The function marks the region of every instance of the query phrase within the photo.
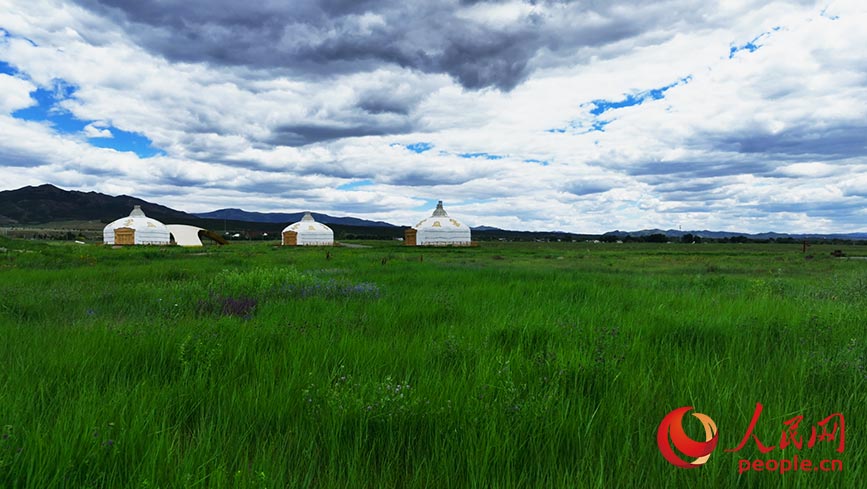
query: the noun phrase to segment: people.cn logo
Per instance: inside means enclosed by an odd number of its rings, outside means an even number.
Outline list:
[[[660,451],[665,459],[672,464],[681,468],[694,468],[705,464],[718,443],[717,429],[716,425],[712,419],[703,413],[691,413],[704,425],[705,437],[704,442],[694,440],[685,433],[682,423],[683,416],[693,408],[691,405],[673,410],[665,416],[659,426],[657,433],[657,441]],[[687,457],[694,458],[691,462],[683,459],[672,449],[672,445],[681,453]]]

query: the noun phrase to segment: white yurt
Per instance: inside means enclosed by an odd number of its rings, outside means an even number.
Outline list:
[[[296,246],[333,246],[334,242],[334,232],[327,226],[314,220],[310,212],[306,212],[301,221],[292,224],[283,229],[282,234],[282,245]]]
[[[170,245],[170,234],[168,228],[162,223],[145,215],[139,205],[135,205],[129,216],[117,220],[107,225],[104,229],[104,243],[108,245]]]
[[[444,209],[442,201],[439,201],[436,208],[430,217],[423,220],[405,232],[405,244],[412,246],[471,246],[471,231],[469,227],[448,215]]]

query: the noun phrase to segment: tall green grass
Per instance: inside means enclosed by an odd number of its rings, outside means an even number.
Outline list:
[[[475,249],[418,249],[377,242],[361,249],[284,248],[263,243],[194,250],[174,248],[109,248],[2,241],[0,275],[0,487],[534,487],[859,487],[864,475],[867,357],[867,261],[833,259],[820,245],[810,249],[815,258],[806,261],[795,245],[608,245],[580,243],[522,244],[492,243]],[[712,417],[720,429],[720,445],[703,468],[684,471],[666,463],[656,447],[656,429],[665,413],[687,404]],[[842,411],[846,420],[846,452],[838,455],[830,444],[760,454],[752,443],[736,454],[722,452],[739,444],[758,401],[766,407],[755,432],[765,444],[778,445],[783,421],[802,413],[802,435],[826,415]],[[795,454],[812,459],[839,458],[846,464],[840,473],[737,473],[738,458],[790,458]],[[867,254],[865,246],[852,246],[847,254]],[[686,427],[697,438],[701,425]]]

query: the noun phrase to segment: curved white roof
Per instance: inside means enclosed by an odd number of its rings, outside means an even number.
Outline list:
[[[147,217],[141,209],[139,205],[135,205],[129,216],[115,220],[104,228],[104,244],[115,244],[115,231],[122,228],[126,228],[134,230],[134,244],[146,244],[165,245],[170,243],[169,230],[162,222]]]
[[[290,231],[297,233],[297,245],[333,245],[334,239],[333,231],[327,226],[316,221],[313,217],[310,212],[306,212],[301,221],[292,224],[283,229],[283,233]]]
[[[449,216],[443,207],[442,201],[439,201],[437,207],[429,218],[424,219],[412,227],[417,230],[416,241],[417,245],[469,245],[471,241],[471,232],[470,228],[456,219]]]
[[[200,231],[206,231],[203,229],[198,227],[187,225],[170,224],[166,226],[173,237],[176,244],[185,247],[199,247],[203,246],[199,234]]]

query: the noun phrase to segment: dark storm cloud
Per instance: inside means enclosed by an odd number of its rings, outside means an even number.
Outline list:
[[[50,164],[48,160],[25,151],[3,145],[0,145],[0,167],[13,167],[30,168],[42,166]]]
[[[798,126],[774,134],[763,131],[753,131],[702,138],[717,150],[752,155],[761,154],[767,157],[774,157],[788,161],[836,160],[867,155],[867,125],[861,124],[844,123],[831,126]]]
[[[712,203],[709,203],[705,205],[681,205],[671,208],[667,208],[665,212],[670,213],[710,213],[725,209],[725,206]]]
[[[276,145],[297,147],[319,142],[352,137],[358,137],[391,134],[398,134],[410,131],[409,126],[400,127],[376,126],[351,126],[347,127],[322,125],[284,125],[274,129],[271,136],[267,142]]]
[[[750,159],[728,159],[720,161],[713,161],[719,156],[709,156],[707,160],[643,161],[623,166],[622,170],[630,175],[638,177],[640,181],[653,185],[671,182],[681,183],[686,179],[698,179],[740,175],[744,174],[765,175],[774,170],[776,165],[772,162]],[[597,166],[610,167],[617,167],[617,165],[603,164]]]
[[[669,202],[684,202],[691,206],[695,203],[699,202],[703,202],[709,205],[712,201],[723,200],[731,198],[730,192],[726,188],[729,183],[726,179],[715,179],[702,181],[698,181],[689,179],[681,179],[670,182],[654,185],[653,192],[662,200]]]
[[[325,201],[326,204],[331,206],[333,210],[349,214],[368,214],[373,212],[393,210],[391,204],[375,202],[340,202],[334,203],[329,201]]]
[[[851,188],[843,190],[843,195],[847,197],[860,197],[867,198],[867,188]]]
[[[129,0],[79,0],[82,5],[120,21],[140,44],[172,60],[243,66],[289,72],[294,76],[307,77],[374,70],[383,65],[399,66],[423,72],[448,74],[469,90],[492,87],[510,91],[530,74],[534,59],[543,53],[555,58],[573,56],[582,48],[604,46],[679,22],[700,14],[699,9],[683,9],[683,16],[673,15],[669,3],[656,4],[621,2],[615,7],[606,2],[583,2],[531,1],[526,4],[546,6],[539,11],[526,12],[509,22],[484,19],[483,13],[470,20],[464,13],[486,2],[446,0],[435,1],[385,0],[314,0],[243,2],[232,0],[195,0],[152,2]],[[373,103],[368,105],[374,113],[392,108]]]
[[[186,175],[170,175],[166,174],[161,176],[158,180],[158,183],[165,185],[176,187],[202,187],[207,186],[208,180],[204,178],[198,178]]]
[[[582,181],[574,182],[564,188],[565,191],[576,196],[583,196],[592,194],[603,193],[615,187],[607,182],[591,181],[587,181]]]
[[[193,176],[165,174],[157,177],[156,182],[163,186],[173,190],[167,190],[164,195],[171,195],[177,192],[177,189],[187,189],[194,188],[236,192],[261,195],[279,195],[284,198],[304,197],[309,190],[321,187],[302,178],[280,179],[270,178],[266,175],[257,174],[249,178],[230,180],[198,178]]]
[[[867,154],[867,125],[845,122],[833,124],[829,123],[796,126],[773,134],[763,129],[750,128],[724,133],[700,133],[693,137],[691,148],[707,153],[707,160],[690,159],[670,161],[653,160],[621,165],[596,163],[600,166],[616,167],[650,185],[654,185],[656,190],[666,195],[666,200],[695,200],[689,196],[693,193],[707,199],[707,192],[713,191],[715,177],[729,177],[739,175],[750,175],[775,178],[802,178],[786,172],[783,168],[792,163],[821,161],[826,162],[862,158]]]
[[[77,170],[86,175],[94,177],[99,177],[104,179],[125,177],[126,173],[120,169],[112,168],[83,167],[82,167],[77,168]]]
[[[410,108],[408,104],[401,103],[400,101],[390,100],[386,98],[373,97],[364,99],[358,103],[358,107],[371,114],[383,114],[390,113],[400,115],[408,115]]]
[[[813,218],[823,218],[835,220],[850,220],[853,216],[857,218],[864,207],[862,199],[849,199],[845,200],[837,200],[833,202],[815,202],[801,203],[797,202],[785,203],[764,203],[747,206],[742,206],[746,209],[751,209],[756,217],[765,217],[770,213],[801,213]]]
[[[423,171],[410,171],[405,173],[388,178],[385,182],[392,185],[414,187],[423,187],[443,185],[460,185],[466,183],[482,176],[482,174],[475,174],[475,175],[463,173],[445,172],[440,173]]]
[[[249,193],[263,195],[278,195],[282,198],[288,198],[305,197],[306,191],[317,187],[307,182],[301,181],[298,179],[292,179],[289,181],[265,181],[263,180],[235,185],[230,184],[215,185],[215,187],[228,189],[239,192]]]
[[[702,193],[714,190],[725,184],[723,181],[695,181],[687,180],[685,181],[681,181],[659,184],[654,187],[654,191],[662,194],[683,193],[689,193],[702,194]]]

